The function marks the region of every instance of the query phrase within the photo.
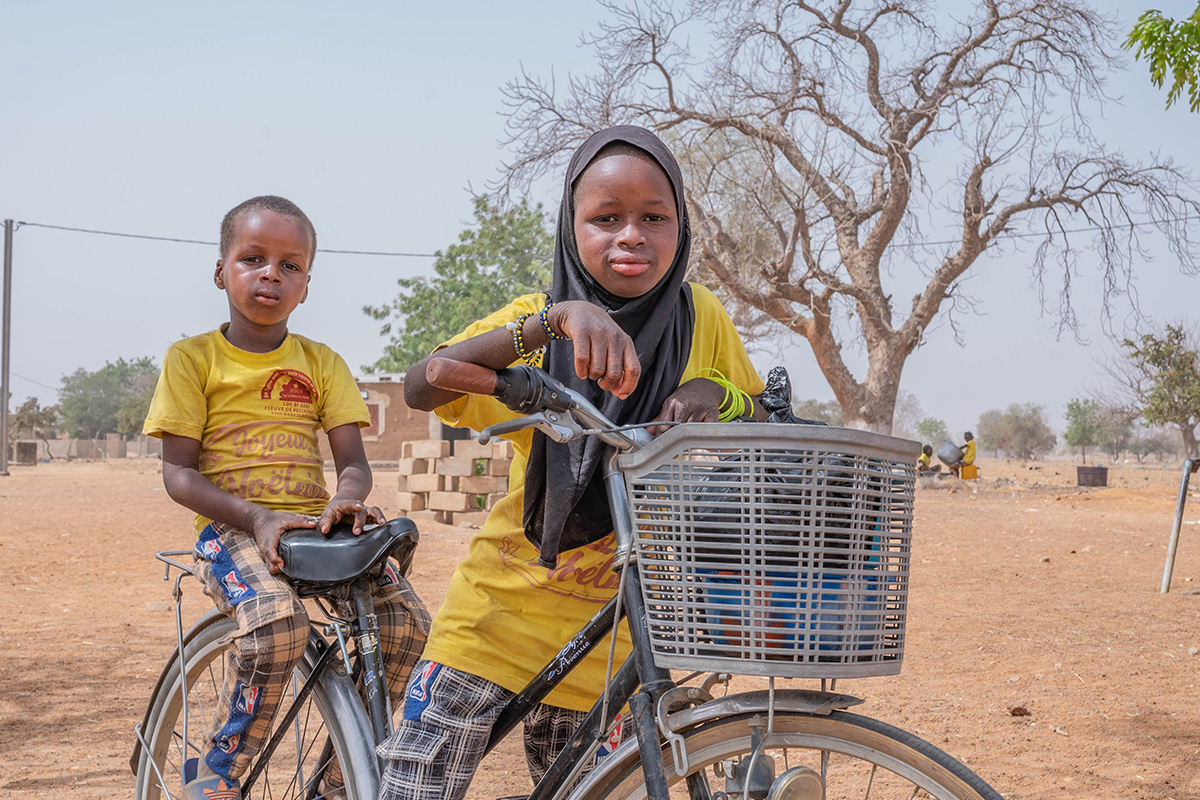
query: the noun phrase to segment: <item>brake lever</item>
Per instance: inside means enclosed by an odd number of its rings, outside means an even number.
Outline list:
[[[540,431],[553,441],[560,443],[569,441],[583,434],[584,429],[570,413],[564,413],[551,410],[545,410],[526,416],[498,423],[488,426],[476,436],[476,441],[485,445],[494,437],[532,428]]]

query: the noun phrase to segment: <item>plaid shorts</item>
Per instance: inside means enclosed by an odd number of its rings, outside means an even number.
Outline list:
[[[484,754],[495,720],[514,693],[484,679],[438,663],[422,660],[413,670],[405,700],[405,710],[394,734],[376,750],[384,761],[380,800],[462,800]],[[536,785],[584,719],[586,712],[539,704],[524,719],[524,747],[531,778]]]
[[[204,755],[207,766],[218,775],[235,778],[243,774],[266,740],[293,668],[304,653],[310,630],[308,612],[284,576],[272,575],[260,556],[253,536],[230,526],[215,523],[204,528],[196,545],[194,573],[218,610],[238,622],[226,653],[223,682],[216,720],[206,739],[211,749]],[[408,581],[389,566],[372,593],[380,629],[380,645],[393,707],[399,708],[410,671],[424,647],[431,617]],[[353,617],[353,606],[344,600],[330,598],[337,614]],[[336,780],[338,774],[335,766],[330,775]]]

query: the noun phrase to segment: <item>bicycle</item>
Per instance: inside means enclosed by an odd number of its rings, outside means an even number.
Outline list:
[[[615,427],[585,400],[537,368],[518,366],[498,372],[437,358],[429,363],[429,382],[454,391],[493,395],[523,416],[481,431],[480,440],[533,427],[558,442],[594,434],[611,448],[603,462],[617,542],[615,562],[621,574],[616,594],[507,706],[494,725],[489,752],[580,660],[614,632],[621,618],[629,619],[634,652],[617,668],[610,637],[608,678],[598,701],[527,800],[615,800],[625,798],[720,800],[822,800],[835,797],[1000,800],[1001,796],[970,769],[932,745],[894,726],[846,711],[864,701],[836,691],[836,679],[899,673],[903,655],[917,443],[864,431],[754,422],[678,425],[652,441],[642,425]],[[766,690],[727,693],[732,674],[767,678]],[[634,733],[592,767],[597,754],[610,740],[619,718]],[[779,688],[776,678],[818,678],[820,689]],[[379,776],[372,763],[343,762],[373,774],[346,787],[360,792]],[[671,669],[689,672],[677,682]],[[344,720],[325,717],[331,728]]]
[[[406,573],[419,537],[413,521],[400,518],[369,528],[356,537],[347,525],[336,525],[327,536],[308,529],[290,534],[279,545],[285,569],[301,597],[312,597],[329,622],[323,632],[313,622],[305,654],[294,670],[290,695],[280,707],[266,744],[242,780],[244,797],[315,799],[335,756],[345,784],[343,792],[325,797],[374,798],[378,793],[379,774],[373,748],[391,733],[391,714],[383,669],[376,647],[379,631],[369,585],[389,568]],[[192,574],[189,566],[176,560],[193,550],[160,551],[155,557],[165,564],[164,581],[177,569],[174,588],[177,646],[161,672],[141,723],[135,727],[136,741],[130,763],[136,777],[136,800],[161,800],[176,797],[192,776],[186,761],[202,755],[201,736],[210,728],[222,680],[223,654],[236,623],[212,608],[185,633],[182,624],[182,579]],[[354,605],[355,617],[341,620],[330,611],[326,599],[338,593]]]

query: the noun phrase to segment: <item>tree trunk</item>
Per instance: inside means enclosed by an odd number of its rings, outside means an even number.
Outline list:
[[[1185,449],[1185,457],[1189,459],[1195,459],[1200,458],[1200,446],[1198,446],[1194,425],[1189,423],[1178,425],[1181,433]]]

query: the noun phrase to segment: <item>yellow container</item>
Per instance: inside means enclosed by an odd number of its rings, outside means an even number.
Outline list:
[[[972,480],[977,479],[978,475],[977,466],[973,464],[961,466],[960,475],[963,480]]]

